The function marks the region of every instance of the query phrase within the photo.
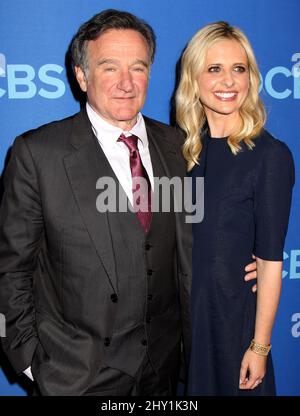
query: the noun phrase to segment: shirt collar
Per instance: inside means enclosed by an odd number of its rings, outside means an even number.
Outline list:
[[[86,107],[87,113],[95,134],[97,138],[101,145],[109,144],[113,142],[116,143],[119,137],[122,133],[127,136],[131,134],[136,135],[139,139],[139,143],[143,143],[142,144],[144,148],[148,147],[148,141],[145,123],[142,114],[139,112],[137,116],[137,121],[130,131],[124,131],[118,127],[113,125],[109,123],[100,116],[87,102]]]

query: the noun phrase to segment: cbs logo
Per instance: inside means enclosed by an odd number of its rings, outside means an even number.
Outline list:
[[[290,279],[300,279],[300,250],[295,249],[290,251],[290,255],[286,252],[283,253],[284,267],[289,266],[289,271],[283,270],[282,273],[282,278],[286,278],[287,277]]]
[[[0,98],[4,96],[7,92],[9,99],[30,99],[38,95],[44,98],[51,99],[56,99],[61,97],[64,95],[66,88],[64,83],[58,76],[65,70],[62,66],[55,64],[46,64],[41,66],[37,72],[31,65],[25,64],[10,64],[6,65],[6,60],[5,55],[0,54],[0,79],[5,78],[7,82],[6,88],[4,89],[0,87]]]

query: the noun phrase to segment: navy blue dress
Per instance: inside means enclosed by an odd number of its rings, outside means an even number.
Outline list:
[[[211,138],[205,134],[204,145],[200,160],[200,166],[195,166],[191,173],[193,178],[204,176],[204,218],[202,222],[193,224],[193,270],[192,293],[192,346],[187,391],[188,395],[275,395],[275,387],[271,353],[268,357],[266,376],[261,384],[254,390],[239,390],[239,377],[241,361],[254,336],[256,301],[256,295],[251,290],[254,281],[244,282],[244,267],[252,261],[252,252],[261,259],[278,261],[282,260],[284,243],[288,222],[294,178],[294,168],[292,156],[287,146],[282,142],[274,138],[264,130],[254,141],[256,146],[251,151],[242,143],[242,151],[235,155],[231,151],[225,138]]]

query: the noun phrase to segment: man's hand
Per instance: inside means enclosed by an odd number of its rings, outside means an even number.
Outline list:
[[[252,257],[255,261],[249,264],[245,267],[245,270],[247,273],[244,278],[245,281],[254,280],[252,279],[257,279],[257,269],[256,258],[253,254]],[[257,291],[257,284],[254,284],[252,288],[252,291],[255,292]]]

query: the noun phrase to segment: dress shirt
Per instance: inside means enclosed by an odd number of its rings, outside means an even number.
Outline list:
[[[87,102],[86,107],[88,116],[92,125],[93,131],[98,140],[99,143],[119,182],[126,194],[131,204],[133,204],[132,185],[132,178],[130,166],[129,150],[123,142],[118,142],[118,138],[122,133],[126,136],[130,136],[132,134],[138,137],[138,148],[143,165],[147,172],[153,191],[154,185],[153,170],[150,156],[148,139],[144,120],[142,114],[138,113],[136,124],[128,131],[124,131],[118,127],[112,125],[99,116]]]

